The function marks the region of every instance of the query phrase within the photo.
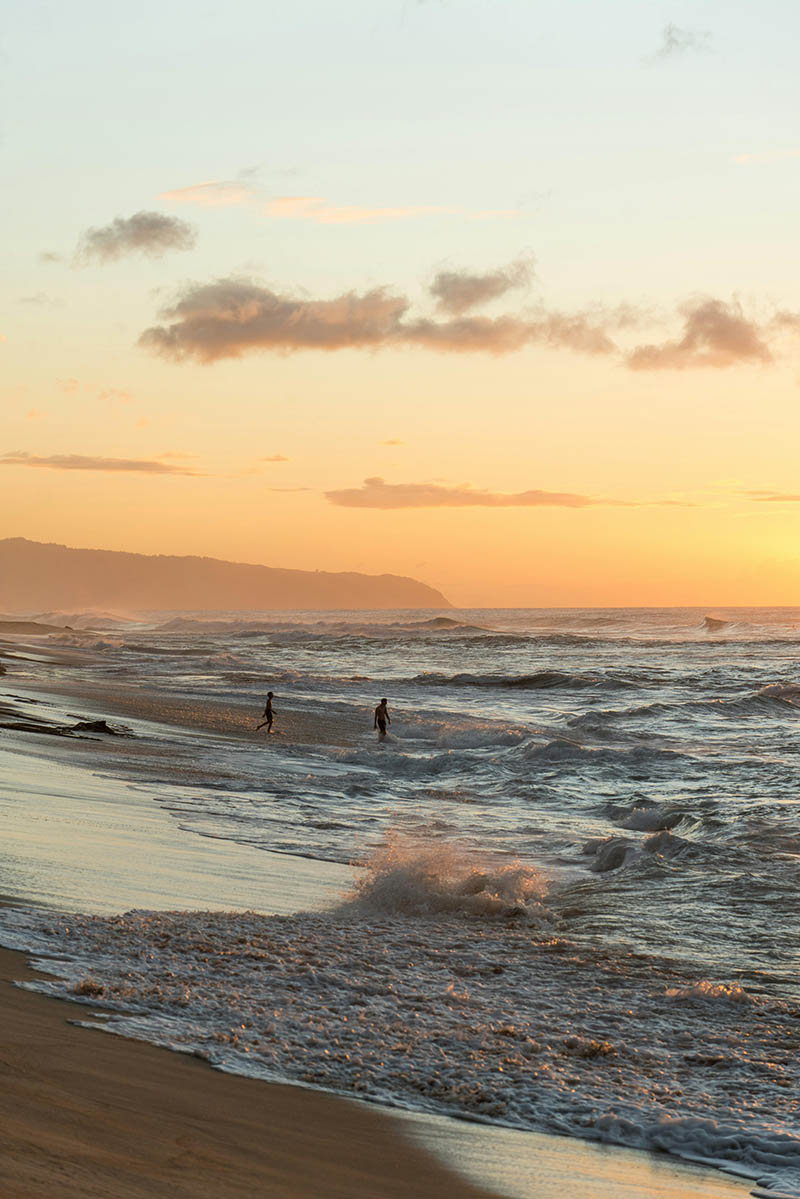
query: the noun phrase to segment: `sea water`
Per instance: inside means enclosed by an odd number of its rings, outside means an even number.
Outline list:
[[[800,865],[800,609],[718,610],[643,610],[188,614],[134,620],[73,616],[52,642],[91,649],[94,676],[123,688],[246,715],[248,729],[257,723],[267,689],[275,692],[275,736],[174,732],[168,771],[152,793],[188,839],[199,834],[289,855],[360,865],[354,889],[329,911],[280,917],[248,913],[134,912],[105,917],[11,911],[4,918],[3,940],[58,959],[57,979],[44,988],[104,1006],[118,1030],[197,1053],[230,1071],[302,1082],[406,1107],[668,1151],[734,1166],[765,1182],[800,1190],[800,1000],[797,896]],[[372,710],[387,695],[392,723],[385,742],[372,729]],[[303,738],[281,735],[282,711],[303,723]],[[134,727],[140,738],[159,739],[158,727]]]

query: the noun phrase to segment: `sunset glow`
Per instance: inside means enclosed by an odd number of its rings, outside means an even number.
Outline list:
[[[307,0],[281,12],[245,1],[193,15],[145,0],[128,24],[95,3],[18,9],[7,33],[6,205],[10,229],[1,320],[0,536],[150,553],[196,554],[283,567],[399,573],[427,581],[459,605],[797,604],[800,600],[800,484],[798,480],[800,337],[796,196],[800,157],[792,122],[800,90],[790,47],[799,16],[786,0],[767,0],[756,28],[745,11],[712,0],[667,14],[624,0],[607,9],[573,0],[540,22],[538,7],[523,3],[350,3],[341,10]]]

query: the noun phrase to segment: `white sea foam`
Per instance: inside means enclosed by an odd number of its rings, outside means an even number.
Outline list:
[[[547,888],[546,879],[538,869],[515,862],[480,859],[454,844],[441,841],[425,841],[398,833],[390,833],[385,842],[368,861],[365,873],[357,881],[354,893],[342,910],[349,908],[363,912],[411,915],[431,915],[445,913],[466,913],[485,916],[521,917],[542,927],[553,927],[553,918],[543,903]]]
[[[713,983],[708,980],[701,980],[689,986],[668,988],[666,993],[669,998],[682,1000],[707,1002],[706,1001],[757,1005],[763,1003],[762,999],[747,992],[738,982],[730,983]]]

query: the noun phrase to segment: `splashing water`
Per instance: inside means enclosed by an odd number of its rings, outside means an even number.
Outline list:
[[[448,913],[461,913],[479,916],[520,917],[539,925],[552,924],[552,917],[542,902],[547,890],[547,881],[540,871],[518,862],[479,860],[458,843],[426,840],[390,830],[383,843],[365,863],[365,873],[357,882],[348,905],[363,912],[420,916]]]

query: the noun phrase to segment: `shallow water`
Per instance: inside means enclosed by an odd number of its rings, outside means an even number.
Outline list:
[[[766,1179],[800,1185],[798,962],[800,610],[269,614],[201,619],[193,615],[56,635],[51,643],[82,646],[100,657],[91,674],[198,706],[212,699],[256,722],[268,688],[274,691],[278,735],[283,709],[342,732],[313,742],[275,736],[262,746],[235,736],[175,734],[163,782],[152,795],[184,833],[343,864],[355,859],[369,864],[358,895],[331,913],[303,916],[164,914],[58,920],[19,915],[10,934],[62,959],[69,987],[99,979],[104,1005],[120,1011],[121,1028],[194,1049],[231,1069],[316,1083],[390,1102],[743,1164]],[[393,723],[383,745],[371,730],[372,707],[387,694]]]

